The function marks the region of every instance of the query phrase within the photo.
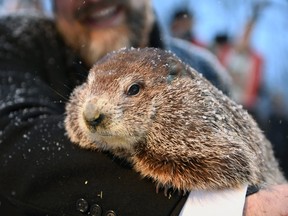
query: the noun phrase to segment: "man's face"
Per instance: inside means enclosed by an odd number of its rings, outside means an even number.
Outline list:
[[[149,35],[152,25],[154,19],[152,9],[150,4],[150,0],[55,0],[55,15],[57,26],[67,43],[76,50],[86,63],[90,66],[107,53],[124,47],[142,47],[147,46],[148,35]]]

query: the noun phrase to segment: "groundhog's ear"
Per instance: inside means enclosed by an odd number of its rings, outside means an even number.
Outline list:
[[[187,71],[188,69],[186,65],[177,59],[171,57],[169,58],[168,59],[168,67],[167,82],[170,83],[171,83],[175,78],[189,75],[191,74]]]

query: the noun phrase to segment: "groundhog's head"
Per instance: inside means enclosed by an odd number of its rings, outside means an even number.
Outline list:
[[[166,103],[163,99],[163,93],[169,91],[169,86],[173,83],[176,78],[184,77],[188,76],[193,77],[194,72],[171,53],[157,49],[150,48],[140,49],[127,49],[109,54],[94,65],[89,74],[87,81],[82,85],[75,89],[66,108],[67,113],[67,117],[65,122],[69,137],[75,142],[80,144],[82,147],[106,149],[123,149],[132,151],[134,146],[140,142],[145,141],[147,133],[157,114],[157,107]],[[176,93],[170,97],[177,97]],[[171,98],[168,100],[175,100],[175,98]]]

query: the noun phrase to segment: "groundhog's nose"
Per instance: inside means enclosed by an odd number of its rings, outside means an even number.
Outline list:
[[[92,127],[94,128],[98,126],[103,120],[104,119],[104,115],[102,114],[99,115],[94,117],[95,118],[88,119],[84,117],[85,121],[87,125]]]
[[[100,125],[104,118],[105,117],[104,114],[100,113],[97,109],[93,103],[89,103],[85,105],[83,113],[83,117],[85,121],[85,122],[89,129],[94,129],[99,125]]]

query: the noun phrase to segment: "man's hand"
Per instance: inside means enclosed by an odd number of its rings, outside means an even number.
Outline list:
[[[247,197],[246,200],[245,207],[243,215],[248,216],[288,216],[288,184],[284,184],[286,185],[279,185],[269,186],[268,188],[262,189],[258,192],[254,194]]]

